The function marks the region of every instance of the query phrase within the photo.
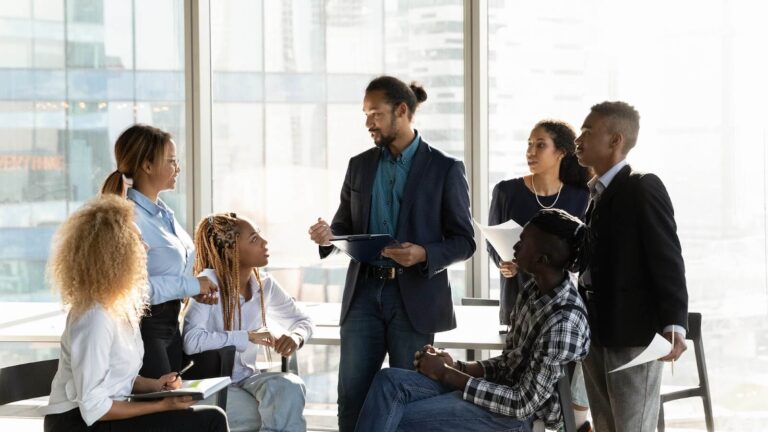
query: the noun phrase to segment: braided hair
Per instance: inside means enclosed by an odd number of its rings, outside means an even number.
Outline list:
[[[589,264],[591,257],[591,250],[592,234],[590,228],[584,224],[577,218],[562,210],[553,208],[551,209],[543,209],[536,213],[528,223],[531,224],[545,232],[559,239],[566,248],[563,252],[563,268],[573,272],[583,272]]]
[[[195,275],[207,268],[213,269],[219,280],[219,291],[225,330],[233,330],[236,312],[238,319],[238,326],[241,326],[241,308],[239,299],[241,294],[240,285],[240,260],[238,243],[240,239],[240,233],[238,227],[240,220],[235,213],[213,214],[201,220],[196,230],[194,240],[196,251],[194,269]],[[255,275],[260,289],[262,285],[259,272],[251,270]]]

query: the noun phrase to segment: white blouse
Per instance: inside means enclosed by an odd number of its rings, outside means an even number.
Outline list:
[[[68,315],[65,329],[61,338],[61,350],[58,370],[53,380],[48,406],[42,409],[44,414],[58,414],[78,407],[85,423],[90,426],[108,412],[112,405],[112,400],[126,400],[125,396],[132,393],[133,384],[141,367],[144,350],[138,324],[134,328],[127,318],[123,319],[110,315],[101,305],[95,305],[78,317]]]
[[[248,341],[248,330],[255,330],[262,327],[261,303],[258,285],[255,276],[251,275],[250,282],[253,295],[247,302],[241,294],[240,300],[242,319],[242,327],[235,316],[234,328],[239,330],[225,331],[221,304],[210,305],[199,303],[191,298],[185,315],[183,336],[184,350],[188,355],[232,345],[236,346],[235,363],[231,380],[236,383],[256,373],[255,363],[258,350]],[[310,318],[280,286],[272,277],[265,273],[261,273],[268,328],[273,331],[283,330],[300,335],[306,343],[312,335],[313,325]],[[207,276],[215,285],[219,283],[215,271],[206,268],[198,276]]]

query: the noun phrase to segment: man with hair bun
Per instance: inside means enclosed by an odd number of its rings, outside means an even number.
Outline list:
[[[367,128],[376,146],[350,159],[340,198],[340,205],[330,225],[321,218],[309,229],[310,238],[318,244],[321,259],[336,251],[329,239],[335,235],[366,234],[391,234],[399,244],[384,249],[379,260],[371,263],[350,262],[344,290],[340,320],[341,332],[341,354],[338,385],[339,427],[341,432],[354,430],[359,413],[372,380],[388,354],[390,367],[413,369],[414,353],[433,341],[435,332],[456,328],[447,266],[470,258],[476,249],[471,221],[469,191],[463,163],[430,146],[411,125],[417,106],[428,98],[426,91],[416,83],[406,84],[395,77],[382,76],[371,81],[366,89],[363,105]]]

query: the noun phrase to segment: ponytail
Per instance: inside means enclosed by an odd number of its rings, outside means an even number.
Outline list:
[[[101,189],[101,194],[114,194],[124,198],[126,197],[126,193],[127,187],[124,176],[120,171],[116,170],[109,175],[105,180]]]

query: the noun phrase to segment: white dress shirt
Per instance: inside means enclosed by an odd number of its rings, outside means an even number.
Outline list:
[[[255,365],[259,350],[257,345],[251,343],[248,339],[248,331],[263,327],[259,289],[255,276],[251,275],[249,282],[253,293],[250,300],[246,300],[241,294],[240,300],[242,319],[242,326],[235,314],[234,331],[225,331],[221,304],[209,305],[197,302],[191,298],[185,315],[183,336],[184,350],[188,355],[232,345],[236,346],[235,362],[231,381],[236,383],[259,372]],[[313,325],[309,317],[269,274],[261,273],[267,319],[267,326],[273,333],[283,329],[289,334],[296,333],[306,341],[312,336]],[[198,276],[206,276],[216,284],[219,283],[216,273],[211,269],[205,269]]]
[[[61,350],[58,370],[52,382],[49,405],[43,409],[43,414],[57,414],[78,408],[85,423],[90,426],[108,412],[112,405],[112,400],[126,400],[125,396],[132,393],[133,384],[142,365],[144,350],[138,324],[134,327],[127,319],[121,319],[113,316],[100,305],[95,305],[78,317],[68,315],[65,329],[61,338]]]

